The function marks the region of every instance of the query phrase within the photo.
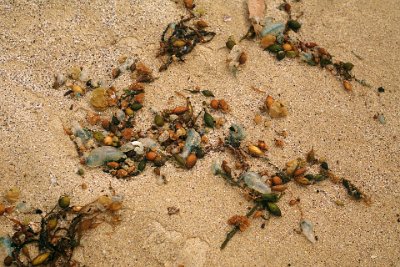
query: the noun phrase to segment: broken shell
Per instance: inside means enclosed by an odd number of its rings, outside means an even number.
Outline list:
[[[195,153],[191,153],[191,155],[190,153],[186,160],[186,164],[185,164],[188,169],[190,169],[195,165],[197,161],[197,157]]]
[[[54,89],[58,89],[60,87],[65,84],[66,79],[64,75],[60,74],[58,74],[54,76],[54,80],[53,87]]]
[[[139,74],[144,75],[148,75],[152,73],[152,70],[148,67],[142,62],[138,62],[136,65],[136,70],[138,73]]]
[[[86,118],[89,124],[94,125],[96,125],[100,120],[100,116],[96,114],[92,113],[90,113],[86,116],[88,117]]]
[[[253,156],[258,157],[262,156],[264,154],[262,150],[256,146],[252,145],[249,145],[248,148],[249,153]]]
[[[185,128],[180,128],[176,131],[175,135],[176,134],[178,138],[186,135],[186,131]]]

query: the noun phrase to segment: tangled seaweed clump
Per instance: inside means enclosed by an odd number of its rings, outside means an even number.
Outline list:
[[[3,261],[5,266],[9,266],[13,265],[22,267],[29,266],[75,266],[78,264],[73,258],[74,250],[79,247],[83,236],[91,230],[103,223],[107,223],[113,226],[119,223],[120,219],[119,211],[122,207],[122,198],[118,196],[109,197],[104,195],[92,202],[83,206],[70,205],[71,198],[67,196],[60,197],[56,206],[49,212],[44,212],[38,209],[35,210],[36,215],[41,216],[40,222],[34,222],[24,223],[12,218],[8,217],[14,224],[15,233],[7,239],[10,247],[9,255]]]
[[[166,61],[159,69],[159,71],[164,71],[168,69],[169,65],[171,65],[173,61],[184,61],[184,56],[190,53],[194,49],[197,44],[210,42],[216,34],[215,32],[208,31],[203,28],[208,27],[208,26],[204,21],[200,20],[196,23],[197,29],[195,27],[189,26],[186,23],[192,20],[194,17],[192,14],[190,17],[183,19],[176,23],[170,23],[165,29],[161,37],[160,45],[160,49],[158,55],[162,57],[166,56]]]

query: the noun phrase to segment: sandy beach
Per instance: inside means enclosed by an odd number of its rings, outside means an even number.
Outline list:
[[[84,266],[381,266],[400,266],[400,178],[398,172],[400,165],[400,80],[397,50],[400,43],[400,8],[397,1],[353,0],[304,0],[293,4],[294,12],[304,13],[299,19],[303,26],[298,34],[303,40],[316,42],[327,49],[337,59],[354,63],[353,74],[371,84],[370,88],[353,81],[352,92],[344,90],[341,82],[325,70],[290,59],[279,61],[261,49],[257,41],[244,39],[240,44],[248,54],[248,60],[234,78],[226,63],[229,52],[225,47],[226,39],[232,35],[238,40],[249,28],[246,1],[199,0],[194,2],[206,11],[203,18],[217,35],[211,42],[199,45],[185,57],[185,62],[175,62],[165,72],[159,73],[160,59],[156,58],[161,34],[167,25],[188,14],[181,2],[165,0],[141,1],[13,1],[2,0],[0,4],[0,154],[1,185],[0,202],[6,203],[4,192],[13,186],[21,190],[20,202],[24,201],[28,207],[50,210],[61,194],[72,196],[72,204],[84,204],[110,192],[110,186],[124,198],[121,223],[115,228],[104,224],[89,232],[83,239],[73,257]],[[216,97],[225,99],[232,108],[220,133],[225,133],[233,122],[244,126],[247,135],[244,143],[263,139],[270,147],[267,156],[273,164],[283,167],[287,161],[303,156],[313,148],[319,157],[325,158],[335,173],[350,180],[372,199],[371,206],[351,199],[342,186],[325,181],[306,187],[291,183],[279,203],[283,217],[270,219],[262,229],[262,218],[252,220],[249,229],[235,235],[224,250],[219,249],[231,227],[226,222],[233,215],[246,213],[251,204],[243,197],[243,193],[212,173],[211,166],[216,159],[234,160],[232,154],[212,152],[189,170],[178,169],[170,161],[161,169],[168,182],[160,185],[151,168],[130,180],[118,179],[97,168],[84,167],[85,173],[82,177],[76,172],[81,167],[75,145],[64,131],[74,121],[83,122],[90,107],[88,95],[78,99],[64,96],[66,88],[52,89],[54,74],[64,73],[73,66],[83,66],[92,77],[119,89],[132,83],[128,74],[113,80],[110,75],[120,56],[136,56],[153,70],[157,79],[146,86],[144,107],[136,121],[139,128],[146,129],[153,123],[153,111],[186,104],[175,92],[190,96],[197,112],[201,110],[202,96],[189,94],[185,89],[198,87],[212,91]],[[265,114],[259,126],[252,121],[268,94],[280,99],[287,105],[289,114],[286,118],[272,119]],[[299,198],[305,218],[313,222],[317,243],[311,244],[299,231],[300,211],[288,204],[292,198]],[[266,1],[266,16],[285,21],[285,13],[277,9],[281,1]],[[0,221],[0,237],[12,234],[12,223],[2,215]],[[262,172],[265,162],[254,158],[251,169]],[[274,146],[275,138],[282,138],[285,144],[282,148]],[[168,215],[168,207],[179,207],[179,214]],[[384,114],[385,125],[373,118],[377,114]],[[0,259],[4,258],[7,252],[0,247]],[[282,131],[288,132],[286,139],[278,135]],[[384,87],[384,92],[378,93],[378,87]],[[264,93],[258,92],[251,87],[260,88]],[[84,182],[88,189],[80,188]]]

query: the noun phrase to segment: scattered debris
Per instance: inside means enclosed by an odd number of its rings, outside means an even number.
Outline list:
[[[168,161],[173,161],[175,165],[186,170],[191,169],[210,151],[231,153],[235,161],[231,164],[226,160],[213,162],[212,169],[214,174],[222,177],[231,185],[239,188],[254,206],[245,216],[235,215],[228,220],[228,224],[233,226],[221,246],[222,250],[235,234],[248,228],[250,224],[250,217],[255,214],[252,219],[263,218],[265,213],[270,217],[279,217],[283,215],[278,203],[292,181],[305,188],[325,180],[335,183],[341,182],[351,196],[357,200],[362,199],[369,203],[369,198],[355,187],[349,180],[339,178],[330,170],[327,161],[316,158],[314,150],[309,151],[305,159],[299,158],[288,162],[283,170],[276,166],[266,157],[268,147],[264,141],[250,142],[243,146],[245,132],[242,126],[231,124],[228,134],[223,137],[217,135],[219,130],[224,124],[231,108],[223,98],[203,102],[201,109],[193,106],[190,98],[177,91],[177,94],[186,100],[186,104],[182,104],[163,110],[153,110],[152,126],[144,130],[138,130],[135,119],[145,105],[145,84],[155,80],[152,70],[136,58],[125,57],[119,61],[120,65],[111,71],[111,79],[117,79],[126,72],[131,72],[132,83],[121,92],[116,87],[107,87],[98,82],[88,79],[86,71],[80,67],[73,67],[66,77],[59,75],[55,76],[54,88],[66,87],[70,89],[65,93],[74,97],[80,97],[89,92],[91,106],[96,112],[88,112],[87,125],[74,122],[71,129],[65,129],[75,143],[82,163],[89,167],[102,167],[104,171],[120,179],[126,179],[144,172],[147,166],[153,167],[156,175],[162,178],[162,183],[167,182],[159,169]],[[302,26],[298,19],[293,17],[290,4],[285,2],[281,7],[288,15],[288,20],[284,22],[275,21],[271,18],[264,19],[265,4],[263,0],[248,0],[249,18],[252,25],[245,38],[261,37],[260,46],[274,55],[279,60],[286,58],[297,58],[313,66],[319,66],[331,72],[341,80],[345,89],[351,92],[353,79],[357,80],[351,73],[354,66],[351,62],[334,61],[332,56],[322,47],[315,43],[300,41],[296,33],[300,31]],[[56,240],[55,248],[41,247],[40,253],[28,263],[32,265],[57,261],[69,263],[72,253],[72,241],[79,242],[83,231],[95,227],[98,222],[105,221],[100,214],[117,211],[123,205],[106,198],[100,198],[95,202],[79,208],[70,208],[70,197],[62,196],[59,201],[59,207],[43,217],[41,227],[47,227],[45,231],[56,231],[58,220],[66,220],[70,225],[64,237],[68,240],[58,246],[60,240]],[[192,27],[189,23],[196,14],[194,1],[184,0],[184,6],[192,16],[168,25],[162,34],[158,56],[163,57],[164,63],[158,71],[164,71],[175,61],[184,61],[184,57],[193,50],[197,44],[211,41],[216,33],[204,30],[210,26],[204,19],[195,20]],[[229,49],[228,64],[230,70],[234,75],[248,60],[248,55],[231,35],[225,45]],[[268,95],[260,112],[267,112],[271,118],[282,118],[288,116],[288,109],[282,102]],[[301,219],[300,224],[303,234],[312,242],[316,241],[311,222]],[[251,170],[248,157],[264,162],[269,169],[258,172]],[[206,98],[216,97],[211,90],[201,90],[197,87],[187,92]],[[168,215],[179,214],[179,208],[167,207]],[[17,245],[18,254],[13,255],[12,261],[19,261],[21,246]],[[284,141],[275,138],[275,147],[284,147]],[[253,120],[257,124],[262,123],[262,116],[258,113]],[[288,203],[299,208],[299,199],[293,199]],[[377,119],[384,125],[385,117],[377,115]],[[60,248],[68,248],[70,252],[58,252]],[[7,208],[0,206],[0,212],[5,213]],[[112,115],[97,113],[108,110]],[[284,131],[281,135],[284,139],[288,134]],[[85,211],[90,205],[91,213]],[[26,228],[22,228],[23,234],[27,233]],[[70,231],[76,231],[72,237]],[[230,21],[227,16],[223,21]],[[104,208],[98,207],[101,202]],[[42,232],[33,234],[38,236]],[[258,92],[265,93],[257,88]]]

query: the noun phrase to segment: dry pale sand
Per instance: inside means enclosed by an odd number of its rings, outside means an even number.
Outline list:
[[[218,249],[230,228],[226,222],[231,215],[245,213],[249,205],[238,190],[229,186],[220,178],[212,175],[210,165],[220,154],[209,155],[189,171],[180,170],[169,164],[163,170],[170,183],[159,186],[149,167],[144,174],[128,181],[118,180],[97,169],[87,169],[83,178],[78,175],[79,161],[74,145],[62,129],[73,120],[84,120],[85,113],[80,107],[88,107],[87,98],[77,101],[63,96],[64,90],[52,90],[53,75],[76,65],[87,67],[91,76],[111,83],[110,72],[119,56],[136,54],[153,69],[158,69],[160,62],[155,56],[161,32],[168,23],[178,20],[185,12],[181,4],[165,0],[143,1],[22,1],[1,0],[0,5],[0,147],[1,192],[16,185],[22,191],[21,199],[31,207],[50,208],[63,192],[72,195],[74,204],[85,203],[108,191],[110,182],[116,191],[125,196],[123,221],[115,230],[105,224],[91,232],[82,242],[83,247],[76,251],[76,259],[88,266],[242,266],[393,266],[400,266],[399,177],[400,83],[398,53],[400,30],[400,9],[397,0],[378,1],[374,0],[303,0],[294,9],[303,11],[301,35],[304,40],[318,42],[339,59],[353,62],[356,76],[366,79],[373,87],[367,88],[355,83],[353,92],[347,93],[338,81],[327,72],[290,60],[278,62],[254,42],[246,41],[242,43],[249,55],[249,61],[235,79],[226,68],[227,49],[221,49],[229,35],[240,36],[248,30],[245,1],[196,0],[207,12],[205,19],[217,34],[213,42],[197,47],[184,64],[174,64],[153,83],[146,87],[145,111],[139,121],[144,130],[151,124],[150,107],[157,110],[184,103],[174,92],[197,86],[211,90],[220,98],[225,98],[233,108],[227,123],[238,122],[246,126],[248,142],[263,139],[272,144],[278,130],[289,132],[284,149],[272,148],[269,155],[272,162],[282,167],[289,160],[303,155],[312,147],[330,163],[330,167],[339,175],[350,179],[372,197],[374,203],[370,207],[350,199],[342,187],[334,185],[328,181],[306,188],[291,184],[290,189],[294,197],[300,197],[306,218],[314,223],[318,241],[313,245],[297,232],[300,212],[289,205],[290,193],[281,200],[282,218],[272,218],[265,228],[261,229],[261,220],[256,220],[246,232],[237,234],[224,251]],[[255,126],[252,120],[265,96],[251,90],[252,85],[286,101],[290,113],[287,118],[272,121],[271,127]],[[280,1],[267,1],[267,15],[281,20],[284,14],[276,9]],[[11,233],[11,223],[2,217],[0,221],[0,237]],[[386,124],[381,124],[372,118],[377,112],[385,114]],[[166,214],[169,206],[180,207],[180,214],[172,216]],[[119,89],[130,82],[128,76],[119,79],[115,84]],[[253,170],[263,170],[263,163],[255,161]],[[344,201],[344,206],[336,206],[331,199]],[[230,15],[233,21],[223,22],[223,15]],[[376,88],[383,85],[385,92],[378,95]],[[200,104],[203,98],[194,95],[193,101]],[[90,187],[84,191],[78,186],[84,182]],[[351,51],[361,56],[363,60],[358,59]],[[6,253],[1,248],[0,257]],[[52,177],[58,184],[51,184]]]

